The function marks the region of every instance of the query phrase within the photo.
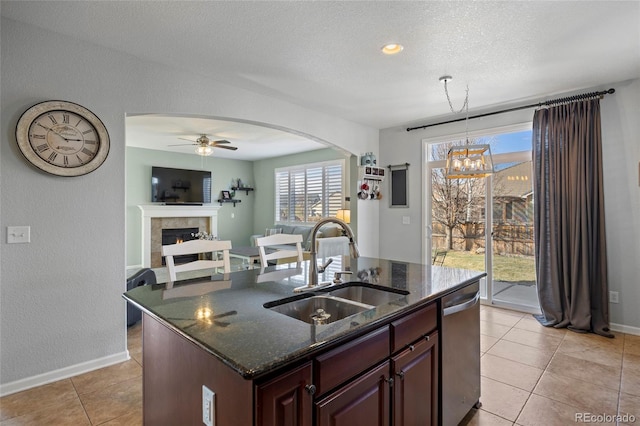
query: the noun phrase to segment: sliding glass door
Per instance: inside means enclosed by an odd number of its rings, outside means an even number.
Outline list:
[[[471,139],[471,143],[491,144],[495,173],[486,178],[462,179],[447,179],[445,175],[446,155],[450,146],[463,143],[459,141],[429,143],[426,172],[427,199],[425,212],[425,261],[432,264],[487,272],[487,278],[481,282],[481,295],[484,302],[530,312],[539,312],[535,277],[533,229],[533,201],[531,155],[531,130],[500,133]]]

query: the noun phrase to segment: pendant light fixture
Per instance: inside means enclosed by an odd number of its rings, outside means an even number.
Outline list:
[[[438,79],[443,83],[445,88],[445,93],[452,113],[459,113],[465,110],[465,137],[466,141],[464,145],[458,145],[450,148],[447,155],[446,172],[447,179],[475,178],[483,178],[493,173],[493,163],[491,153],[490,145],[486,144],[471,144],[468,135],[468,87],[467,85],[465,100],[461,109],[456,112],[453,107],[448,92],[447,83],[452,80],[452,76],[443,76]]]

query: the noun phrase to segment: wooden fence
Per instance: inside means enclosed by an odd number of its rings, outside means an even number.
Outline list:
[[[533,225],[529,225],[501,223],[493,226],[493,252],[502,255],[534,256],[534,242]],[[476,223],[464,224],[464,233],[458,228],[454,229],[453,234],[453,250],[466,251],[470,251],[480,253],[485,251],[485,228],[484,223]],[[434,231],[432,235],[432,243],[434,248],[439,249],[448,249],[447,245],[446,230],[443,226],[434,226]]]

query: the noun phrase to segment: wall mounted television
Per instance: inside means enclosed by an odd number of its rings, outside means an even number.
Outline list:
[[[212,177],[211,171],[180,169],[152,166],[151,183],[151,202],[163,202],[166,204],[183,204],[198,205],[206,203],[211,203],[211,191]]]

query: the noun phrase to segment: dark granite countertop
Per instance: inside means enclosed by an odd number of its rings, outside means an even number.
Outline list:
[[[442,296],[476,281],[486,274],[482,272],[362,257],[355,259],[337,256],[324,274],[319,275],[319,282],[331,281],[334,272],[350,267],[354,275],[346,275],[344,281],[359,281],[409,291],[407,295],[398,300],[329,324],[314,326],[262,307],[265,303],[293,296],[293,289],[306,284],[308,261],[302,263],[299,267],[295,264],[273,266],[263,270],[257,269],[214,275],[204,280],[177,283],[170,289],[164,284],[137,287],[125,293],[124,298],[220,359],[244,377],[253,378],[278,368],[355,334],[364,332],[396,315]]]

